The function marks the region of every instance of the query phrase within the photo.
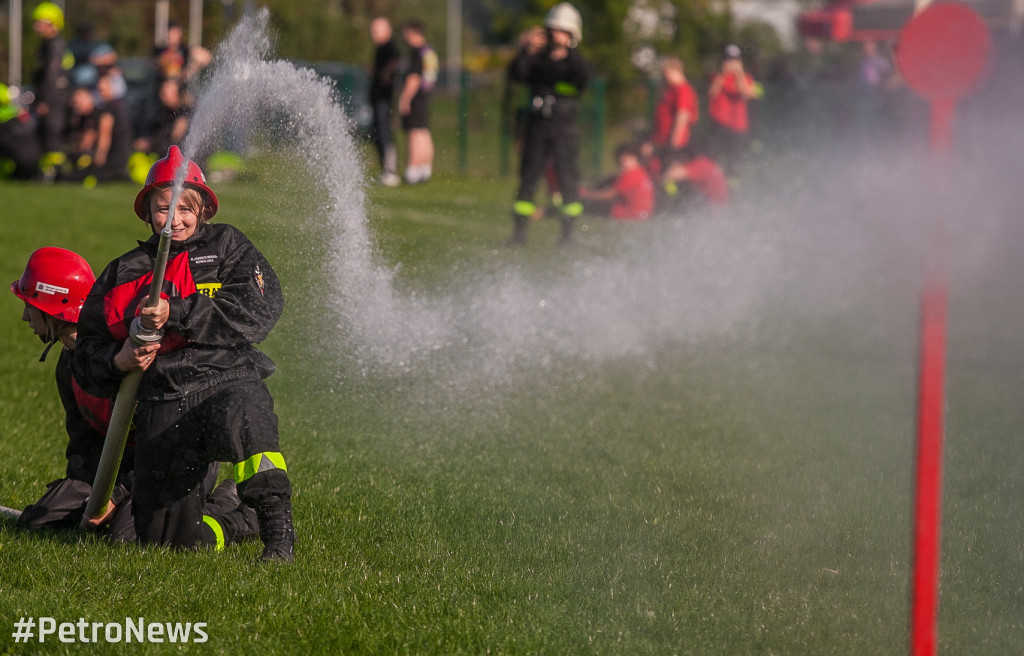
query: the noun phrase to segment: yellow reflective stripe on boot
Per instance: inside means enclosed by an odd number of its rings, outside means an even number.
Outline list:
[[[279,452],[263,452],[250,457],[246,460],[234,465],[234,478],[236,483],[239,484],[260,472],[275,469],[288,470],[283,455]]]
[[[567,203],[559,208],[560,213],[565,216],[574,218],[579,216],[583,213],[584,207],[581,202],[577,201],[578,202]]]
[[[203,521],[213,532],[215,536],[215,551],[222,551],[225,547],[225,539],[223,530],[219,523],[212,517],[208,515],[203,515]]]
[[[536,210],[536,205],[529,201],[516,201],[513,205],[513,213],[519,216],[531,217]]]

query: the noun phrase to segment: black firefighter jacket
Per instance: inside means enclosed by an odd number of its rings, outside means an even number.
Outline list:
[[[267,260],[240,230],[227,224],[204,223],[187,241],[172,242],[162,293],[168,300],[170,312],[157,358],[143,376],[138,395],[140,401],[175,400],[234,381],[266,378],[275,370],[273,361],[253,345],[265,339],[283,311],[284,302],[280,282]],[[141,299],[149,293],[159,236],[154,235],[134,249],[112,261],[100,275],[85,302],[80,316],[74,362],[75,375],[96,394],[114,394],[125,375],[113,365],[113,358],[121,346],[138,311]]]

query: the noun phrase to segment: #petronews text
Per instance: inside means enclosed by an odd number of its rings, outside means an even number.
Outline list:
[[[27,643],[37,637],[40,643],[45,642],[48,636],[55,637],[61,643],[118,643],[122,642],[157,643],[185,643],[189,642],[204,643],[209,639],[205,630],[207,623],[176,622],[172,623],[147,622],[144,618],[125,618],[124,622],[89,622],[80,617],[77,622],[58,622],[52,617],[22,617],[14,623],[15,631],[11,634],[16,643]]]

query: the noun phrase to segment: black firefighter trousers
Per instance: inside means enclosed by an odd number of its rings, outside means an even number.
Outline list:
[[[261,380],[244,380],[172,401],[139,403],[136,419],[135,483],[134,506],[136,531],[139,541],[194,549],[203,544],[203,507],[206,493],[204,479],[211,463],[226,462],[234,465],[239,498],[257,512],[290,501],[291,486],[278,442],[278,423],[269,391]]]
[[[556,111],[551,117],[545,117],[537,113],[530,114],[524,137],[524,147],[520,169],[520,183],[513,214],[515,225],[514,241],[525,238],[525,227],[531,213],[536,192],[548,166],[553,166],[562,200],[559,210],[562,223],[562,241],[567,241],[571,232],[573,220],[581,213],[582,209],[578,194],[580,175],[578,160],[579,146],[579,133],[575,113]]]

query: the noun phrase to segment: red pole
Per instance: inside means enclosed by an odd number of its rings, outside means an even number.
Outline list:
[[[934,656],[937,652],[937,617],[940,567],[942,467],[947,294],[945,281],[935,274],[927,283],[922,299],[918,415],[918,444],[916,477],[915,528],[911,625],[911,656]]]
[[[953,125],[955,114],[956,100],[948,98],[936,98],[931,101],[930,141],[933,152],[940,154],[948,153],[952,145],[953,133]]]
[[[937,652],[937,620],[940,575],[942,471],[945,399],[944,390],[947,312],[947,283],[943,259],[945,255],[945,230],[941,223],[933,228],[921,303],[918,408],[913,577],[911,608],[911,656],[935,656]],[[932,99],[930,143],[934,160],[941,165],[945,161],[952,147],[952,132],[956,101],[951,99]],[[946,170],[940,166],[935,171]]]
[[[937,652],[937,620],[940,574],[942,468],[947,295],[944,261],[946,250],[942,213],[933,230],[921,305],[918,420],[910,647],[912,656],[934,656]],[[900,32],[897,62],[907,85],[931,102],[930,130],[932,153],[940,162],[951,152],[956,102],[973,92],[987,71],[992,45],[988,27],[980,15],[963,2],[947,1],[930,4],[911,19]],[[948,179],[938,179],[938,183],[948,183]]]

